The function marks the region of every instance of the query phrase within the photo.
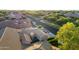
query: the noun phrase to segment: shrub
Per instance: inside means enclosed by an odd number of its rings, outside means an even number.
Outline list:
[[[57,33],[56,37],[54,38],[57,39],[59,43],[60,43],[62,44],[58,47],[60,48],[63,49],[67,49],[70,50],[68,49],[72,50],[70,49],[76,50],[74,49],[79,49],[79,28],[78,27],[74,27],[76,26],[72,23],[71,23],[67,22],[69,23],[63,25],[59,30]]]
[[[60,16],[60,17],[56,22],[57,24],[62,25],[68,22],[70,22],[70,19],[66,17]]]

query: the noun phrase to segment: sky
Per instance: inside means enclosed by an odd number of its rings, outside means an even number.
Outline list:
[[[74,10],[72,9],[77,10],[79,10],[78,6],[79,8],[79,0],[0,0],[0,9],[3,9],[14,10],[12,9],[17,10],[15,9],[20,10],[25,10],[23,9],[28,10]]]

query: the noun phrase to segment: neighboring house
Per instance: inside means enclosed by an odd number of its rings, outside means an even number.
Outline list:
[[[18,20],[14,19],[16,20],[9,20],[0,22],[0,29],[7,27],[10,27],[18,29],[27,28],[32,27],[32,24],[30,20],[24,19]]]
[[[28,18],[23,18],[23,15],[21,13],[15,12],[11,12],[7,17],[11,19],[9,20],[0,22],[0,29],[7,27],[10,27],[18,29],[27,28],[32,27],[32,23],[31,20],[27,19]],[[15,19],[12,19],[13,18]]]
[[[14,12],[10,12],[10,13],[7,17],[10,19],[14,18],[17,19],[21,19],[22,18],[22,14],[20,12],[12,11]]]
[[[79,13],[67,13],[65,14],[64,15],[64,16],[69,17],[74,17],[79,18]]]

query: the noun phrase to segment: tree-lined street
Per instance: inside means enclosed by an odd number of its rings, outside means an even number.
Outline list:
[[[52,33],[57,34],[55,33],[59,30],[55,28],[51,26],[50,26],[46,23],[40,22],[40,18],[37,18],[33,16],[29,15],[26,16],[31,19],[31,21],[36,23],[36,25],[42,25],[42,27],[46,28],[48,30]]]

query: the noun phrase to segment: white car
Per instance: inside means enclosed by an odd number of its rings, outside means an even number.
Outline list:
[[[40,22],[45,23],[45,21],[44,20],[40,20]]]

